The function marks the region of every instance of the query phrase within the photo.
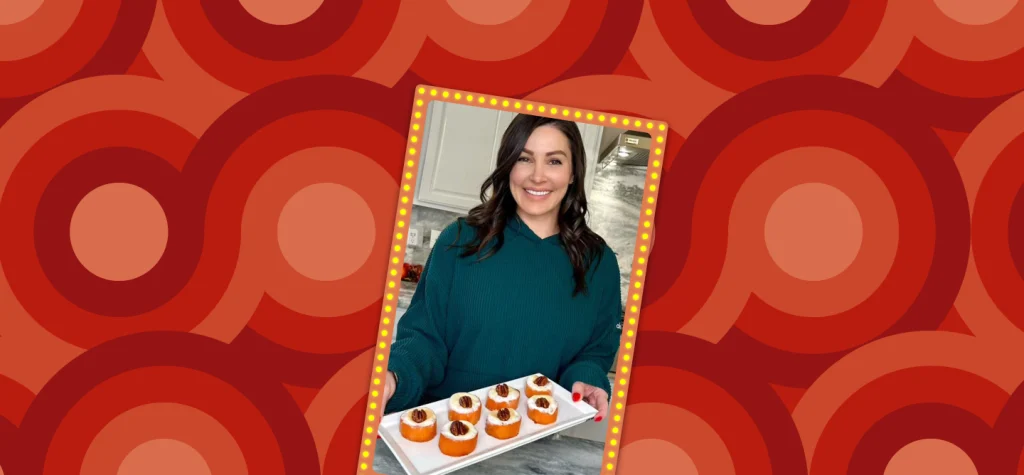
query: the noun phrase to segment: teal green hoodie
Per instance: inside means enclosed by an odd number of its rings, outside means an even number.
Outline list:
[[[607,245],[586,274],[587,292],[573,296],[574,282],[571,261],[557,234],[542,240],[516,215],[503,230],[504,244],[498,252],[479,262],[476,255],[460,258],[462,249],[451,244],[466,245],[474,239],[475,229],[460,219],[446,227],[434,244],[407,311],[399,321],[395,341],[391,349],[388,367],[398,379],[396,390],[385,409],[389,413],[448,398],[454,393],[471,391],[535,373],[547,375],[569,391],[577,380],[611,392],[607,375],[616,357],[621,331],[618,327],[621,310],[620,272],[615,255]]]

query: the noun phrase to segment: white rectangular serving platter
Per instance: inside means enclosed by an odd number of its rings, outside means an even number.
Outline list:
[[[448,399],[442,400],[425,405],[436,413],[437,435],[429,441],[420,443],[407,440],[400,433],[400,419],[404,411],[386,415],[379,426],[379,434],[409,475],[442,475],[472,465],[580,424],[595,417],[598,411],[583,401],[573,402],[569,391],[552,381],[553,395],[558,405],[558,417],[555,423],[548,425],[537,424],[528,417],[525,384],[529,375],[505,383],[520,391],[519,405],[516,409],[521,416],[522,421],[518,437],[500,441],[485,432],[488,409],[483,407],[480,420],[475,426],[478,433],[477,449],[471,454],[461,457],[447,456],[439,451],[439,441],[441,430],[448,421]],[[487,394],[492,386],[470,392],[480,398],[482,406],[486,406]]]

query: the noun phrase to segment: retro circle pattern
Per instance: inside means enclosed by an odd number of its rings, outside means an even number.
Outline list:
[[[624,325],[602,468],[605,473],[646,473],[655,454],[695,473],[919,472],[936,463],[982,474],[1024,471],[1024,375],[1009,365],[1024,349],[1024,202],[1024,102],[1022,68],[1024,3],[1000,0],[971,4],[949,0],[870,1],[511,1],[489,11],[467,1],[212,1],[36,0],[0,5],[0,127],[0,470],[5,475],[37,472],[44,466],[82,473],[143,469],[154,460],[170,460],[195,473],[231,473],[238,467],[301,473],[370,472],[377,409],[376,368],[385,364],[394,308],[388,289],[401,221],[418,164],[422,110],[433,99],[567,117],[649,131],[661,153],[652,155],[651,219],[642,221]],[[359,233],[340,233],[341,222],[358,222]],[[654,224],[668,237],[654,250]]]
[[[127,1],[119,0],[81,1],[46,1],[8,2],[0,11],[0,76],[5,78],[0,87],[0,124],[2,124],[23,105],[43,92],[61,84],[92,76],[124,73],[134,61],[146,37],[158,0]]]

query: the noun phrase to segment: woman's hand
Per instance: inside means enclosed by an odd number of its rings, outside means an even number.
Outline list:
[[[388,371],[385,378],[383,391],[382,396],[382,410],[385,409],[388,402],[395,392],[397,384],[396,377],[392,371]]]
[[[580,382],[577,382],[572,385],[573,400],[578,401],[582,399],[597,410],[598,412],[594,419],[595,422],[599,422],[607,415],[608,401],[608,395],[603,389]]]

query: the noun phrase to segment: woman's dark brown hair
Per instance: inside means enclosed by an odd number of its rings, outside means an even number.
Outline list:
[[[503,231],[509,220],[516,218],[517,204],[510,190],[510,174],[533,131],[541,126],[553,126],[569,140],[573,178],[562,201],[558,221],[560,241],[566,250],[573,268],[575,284],[572,296],[587,292],[586,275],[595,259],[600,259],[606,242],[586,225],[586,217],[588,210],[584,187],[586,172],[586,158],[582,137],[575,122],[522,114],[515,117],[503,135],[497,156],[497,167],[481,186],[480,196],[482,204],[474,207],[464,220],[476,229],[475,238],[465,246],[462,257],[478,254],[480,260],[486,259],[498,251],[503,245]]]

